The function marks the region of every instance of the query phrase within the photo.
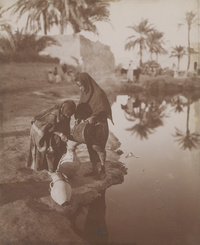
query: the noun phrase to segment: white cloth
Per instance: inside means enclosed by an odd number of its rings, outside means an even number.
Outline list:
[[[133,69],[131,65],[129,65],[127,72],[127,80],[132,82],[133,80]]]

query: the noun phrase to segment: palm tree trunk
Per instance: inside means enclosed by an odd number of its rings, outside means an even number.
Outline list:
[[[64,8],[62,9],[61,16],[60,30],[60,34],[64,35],[62,34],[64,34],[65,26],[66,25],[65,20],[68,21],[69,19],[69,0],[64,0]]]
[[[179,73],[180,63],[180,57],[178,57],[178,66],[177,67]]]
[[[61,14],[61,20],[60,20],[60,33],[62,35],[64,34],[64,25],[66,25],[64,24],[64,16],[63,16],[63,13]],[[63,12],[63,11],[62,11]]]
[[[69,18],[69,0],[64,0],[65,6],[65,14],[67,21]]]
[[[47,35],[47,18],[46,13],[47,12],[43,11],[43,20],[44,24],[43,22],[44,27],[43,25],[44,30],[44,34]]]
[[[143,64],[142,59],[142,54],[143,56],[142,51],[142,44],[140,42],[140,67],[142,67],[142,62]]]
[[[188,135],[190,131],[189,128],[189,121],[190,107],[190,101],[188,98],[187,109],[187,116],[186,129],[187,135]]]
[[[60,20],[60,34],[63,35],[65,30],[66,23],[69,19],[69,0],[63,0],[62,3],[62,4],[59,10],[61,15]]]
[[[188,26],[188,59],[187,72],[189,70],[190,64],[190,30],[191,28],[189,24]]]

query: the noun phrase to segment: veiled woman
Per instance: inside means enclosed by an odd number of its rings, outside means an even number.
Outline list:
[[[70,121],[71,117],[75,112],[76,106],[73,100],[67,100],[56,105],[49,109],[35,116],[31,123],[32,123],[30,134],[31,139],[30,142],[30,150],[28,159],[27,166],[37,171],[45,169],[52,173],[55,172],[59,161],[61,157],[66,151],[66,142],[70,137]]]
[[[89,154],[93,169],[88,175],[98,175],[99,179],[105,177],[105,169],[106,153],[105,148],[108,138],[109,131],[107,119],[110,119],[112,122],[112,114],[110,105],[107,96],[103,90],[95,81],[89,74],[84,72],[85,73],[80,73],[76,76],[75,81],[79,88],[81,92],[81,96],[75,114],[75,119],[79,122],[83,119],[87,121],[94,126],[94,133],[92,138],[87,142],[86,142]],[[101,162],[101,170],[99,171],[97,162]]]

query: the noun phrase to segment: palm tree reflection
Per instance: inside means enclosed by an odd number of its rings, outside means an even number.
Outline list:
[[[186,132],[184,133],[177,128],[175,128],[176,130],[176,132],[174,136],[174,137],[178,138],[175,141],[180,145],[182,150],[188,149],[190,150],[195,149],[197,148],[200,142],[200,134],[196,133],[197,132],[192,133],[190,132],[189,127],[189,123],[190,109],[191,99],[188,99],[187,106],[187,113],[186,128]]]
[[[182,100],[180,95],[177,95],[173,97],[171,101],[171,104],[174,108],[175,112],[178,112],[179,113],[183,111],[184,103],[184,101]]]
[[[131,128],[127,128],[127,130],[132,132],[132,135],[135,134],[141,138],[139,139],[148,139],[149,135],[154,133],[156,128],[160,126],[163,126],[163,119],[165,116],[164,111],[166,108],[166,106],[159,104],[157,101],[153,100],[149,102],[148,100],[140,100],[137,96],[134,102],[133,101],[131,97],[129,97],[126,105],[121,105],[121,108],[124,110],[126,119],[130,121],[138,121]]]

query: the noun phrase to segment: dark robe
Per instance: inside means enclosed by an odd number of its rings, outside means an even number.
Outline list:
[[[55,134],[55,132],[62,133],[70,139],[70,118],[63,117],[61,110],[62,110],[62,106],[65,102],[56,105],[49,109],[44,111],[33,118],[32,123],[30,134],[31,138],[30,143],[30,148],[29,155],[27,163],[27,167],[29,167],[37,171],[45,169],[53,173],[56,169],[59,161],[61,157],[66,151],[66,143],[62,141],[59,135]]]
[[[113,122],[112,117],[111,107],[107,97],[103,90],[88,73],[79,73],[75,80],[80,82],[85,88],[85,92],[82,92],[77,109],[75,113],[75,120],[80,116],[80,111],[86,115],[81,115],[81,119],[85,119],[91,116],[95,118],[94,133],[93,137],[87,142],[87,146],[90,158],[93,165],[93,168],[96,167],[96,163],[101,161],[99,159],[105,159],[106,155],[105,148],[108,138],[108,134],[109,134],[107,118]],[[82,106],[81,111],[78,109]],[[85,110],[83,109],[85,106]]]
[[[81,93],[81,98],[80,96],[79,104],[83,103],[87,103],[90,107],[92,111],[92,116],[97,116],[97,117],[102,114],[104,114],[106,118],[110,119],[113,123],[112,116],[112,114],[110,104],[108,100],[107,96],[103,90],[88,73],[81,73],[76,77],[76,81],[80,81],[83,86],[84,86],[85,90],[85,92]]]

